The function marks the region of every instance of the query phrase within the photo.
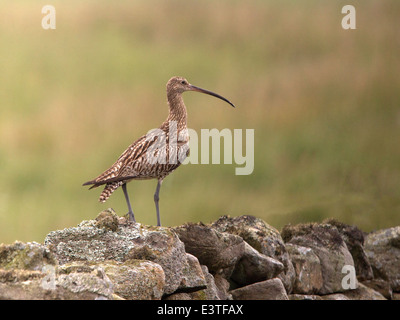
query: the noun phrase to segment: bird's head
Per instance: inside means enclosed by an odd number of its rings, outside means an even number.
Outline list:
[[[233,107],[236,107],[229,100],[211,91],[200,88],[196,86],[192,85],[184,78],[175,76],[170,79],[167,84],[167,92],[168,94],[173,93],[177,94],[175,93],[181,94],[186,91],[195,91],[214,96],[228,103]]]

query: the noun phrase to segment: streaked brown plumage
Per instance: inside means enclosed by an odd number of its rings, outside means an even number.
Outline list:
[[[195,91],[205,93],[221,99],[227,102],[234,107],[232,103],[223,97],[210,91],[189,84],[185,78],[179,77],[172,77],[167,84],[167,97],[169,108],[169,114],[167,118],[158,129],[151,131],[134,142],[125,150],[114,164],[96,178],[85,183],[82,185],[92,185],[90,189],[103,185],[106,185],[99,198],[99,202],[105,202],[117,188],[122,186],[129,211],[128,213],[131,221],[135,221],[134,215],[131,207],[128,194],[126,188],[126,184],[132,180],[151,179],[159,179],[154,197],[157,214],[157,225],[161,225],[158,205],[160,185],[165,177],[179,167],[182,162],[189,152],[189,137],[187,129],[187,111],[181,94],[186,91]]]

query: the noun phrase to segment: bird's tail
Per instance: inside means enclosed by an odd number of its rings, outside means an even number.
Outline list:
[[[103,203],[107,200],[116,189],[124,184],[124,181],[119,181],[115,182],[107,183],[99,198],[99,201]]]

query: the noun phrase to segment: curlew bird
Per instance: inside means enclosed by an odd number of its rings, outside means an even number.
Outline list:
[[[127,183],[133,180],[154,179],[158,179],[156,190],[154,195],[157,217],[157,225],[161,226],[159,207],[159,194],[162,182],[164,178],[178,168],[189,153],[189,137],[187,127],[187,111],[181,94],[186,91],[195,91],[207,94],[221,99],[235,107],[229,100],[213,92],[191,85],[184,77],[172,77],[167,84],[167,97],[169,108],[169,115],[159,128],[151,131],[134,142],[125,150],[114,164],[96,178],[85,183],[83,185],[92,185],[90,189],[103,185],[106,185],[99,198],[99,202],[105,202],[117,188],[122,187],[128,208],[129,221],[136,222],[127,191]]]

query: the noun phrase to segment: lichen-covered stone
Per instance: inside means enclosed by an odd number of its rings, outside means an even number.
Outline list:
[[[234,300],[288,300],[288,297],[282,282],[279,278],[275,278],[260,282],[259,282],[230,291],[232,295]]]
[[[96,217],[95,221],[96,221],[94,225],[98,228],[103,228],[107,230],[115,231],[118,229],[119,223],[119,218],[113,209],[109,208],[102,212]]]
[[[48,248],[38,243],[33,242],[24,243],[17,241],[12,244],[8,245],[4,244],[0,244],[0,268],[8,270],[13,269],[38,270],[40,271],[46,265],[53,265],[57,264],[55,257],[51,254]]]
[[[289,300],[323,300],[320,296],[316,295],[307,295],[299,294],[295,293],[297,294],[292,294],[288,295]]]
[[[74,274],[64,278],[60,278],[57,282],[57,285],[54,290],[50,290],[44,287],[42,281],[38,279],[20,282],[14,282],[0,283],[0,299],[3,300],[85,300],[108,299],[113,299],[113,295],[107,293],[108,289],[100,278],[98,282],[94,280],[93,276],[83,275],[76,275]]]
[[[295,278],[295,272],[292,264],[279,231],[262,220],[253,216],[247,215],[242,216],[236,217],[223,216],[213,223],[212,227],[221,232],[225,232],[239,236],[260,253],[279,261],[283,264],[284,268],[282,273],[277,276],[282,280],[287,292],[291,292]]]
[[[338,221],[334,219],[328,219],[322,222],[328,224],[335,226],[338,230],[346,244],[347,247],[353,258],[354,263],[357,276],[357,278],[361,281],[369,280],[373,278],[372,268],[368,259],[365,253],[364,246],[364,233],[360,229],[355,226],[351,226]]]
[[[187,253],[187,263],[182,270],[182,278],[180,286],[179,285],[178,290],[185,291],[197,291],[203,289],[207,287],[206,279],[205,278],[200,264],[197,258],[191,254]]]
[[[100,270],[106,275],[112,285],[113,291],[118,297],[129,300],[160,300],[164,292],[165,282],[165,276],[163,270],[160,265],[150,261],[138,260],[128,260],[121,262],[107,260],[102,262],[74,262],[66,264],[60,267],[60,273],[68,274],[75,273],[82,273],[91,274]]]
[[[96,219],[83,221],[76,227],[51,232],[45,239],[45,244],[16,242],[8,245],[0,244],[0,299],[167,299],[215,300],[246,299],[289,299],[301,300],[330,299],[338,300],[377,299],[398,299],[399,281],[400,227],[377,231],[370,234],[363,240],[364,234],[355,227],[331,220],[320,223],[303,224],[284,227],[281,233],[258,218],[247,216],[232,218],[224,216],[211,225],[189,224],[173,228],[145,226],[117,216],[113,210],[109,209],[100,213]],[[354,265],[359,280],[364,279],[361,285],[354,282],[355,276],[348,273]],[[368,279],[371,275],[370,266],[373,270],[374,279]]]
[[[393,291],[400,292],[400,226],[377,231],[368,234],[365,240],[365,252],[373,268],[374,276],[389,281]]]
[[[166,283],[164,290],[164,294],[169,294],[177,290],[182,281],[183,274],[183,270],[188,263],[184,245],[183,243],[172,229],[163,227],[141,227],[141,237],[134,240],[134,244],[128,253],[127,258],[134,259],[141,259],[153,261],[161,265],[165,273]]]
[[[343,293],[349,300],[386,300],[386,298],[380,293],[373,289],[366,286],[361,283],[360,282],[357,288],[357,289],[352,290],[348,290]]]
[[[12,283],[28,281],[35,279],[41,279],[46,275],[40,271],[27,270],[23,269],[0,269],[0,283],[12,282]]]
[[[294,226],[285,226],[282,231],[282,237],[285,241],[299,246],[311,248],[313,252],[319,259],[321,263],[321,269],[323,281],[323,285],[318,292],[320,294],[326,294],[342,292],[348,289],[342,286],[342,282],[344,275],[342,272],[344,266],[349,266],[354,267],[353,259],[345,243],[336,227],[329,224],[324,224],[311,223],[307,224],[301,224]],[[356,279],[354,279],[355,285],[357,285]]]
[[[240,259],[244,252],[244,242],[242,238],[228,233],[220,232],[201,223],[196,224],[187,224],[174,228],[180,239],[184,242],[186,251],[191,254],[197,257],[200,263],[207,266],[208,270],[213,273],[218,273],[223,272],[228,279],[231,274],[236,264]]]
[[[89,272],[80,272],[80,270],[75,272],[71,272],[64,274],[63,272],[59,273],[55,279],[55,291],[58,288],[62,288],[78,296],[81,294],[83,299],[86,299],[86,295],[89,297],[96,296],[96,299],[112,299],[113,291],[113,284],[107,276],[104,271],[100,266],[96,266]]]
[[[350,300],[347,296],[341,293],[335,293],[331,294],[323,295],[321,296],[322,300],[341,300]]]
[[[362,284],[378,292],[383,295],[386,299],[393,299],[393,291],[389,281],[377,278],[375,278],[375,279],[362,281]]]
[[[98,262],[108,260],[113,260],[119,262],[123,262],[129,259],[149,260],[161,265],[165,274],[166,283],[164,289],[164,294],[169,294],[177,290],[182,280],[183,269],[187,264],[187,259],[184,245],[172,229],[164,227],[159,227],[145,226],[138,223],[123,223],[120,219],[115,220],[115,214],[111,211],[102,211],[100,219],[96,220],[85,221],[76,227],[51,232],[46,236],[45,243],[55,255],[61,264],[74,261],[87,261]],[[111,227],[107,227],[98,221],[105,221],[107,226],[112,225],[118,220],[118,228]]]
[[[229,292],[230,287],[230,283],[223,275],[217,274],[213,276],[214,278],[214,282],[217,289],[218,297],[222,300],[231,300],[233,299],[231,294]]]

